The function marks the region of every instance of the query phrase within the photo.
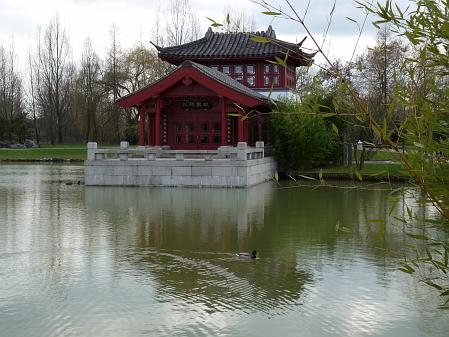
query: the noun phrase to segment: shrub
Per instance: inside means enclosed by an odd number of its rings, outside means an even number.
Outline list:
[[[305,113],[300,105],[294,104],[285,104],[280,107],[279,112],[274,112],[270,117],[270,125],[272,141],[275,148],[275,153],[278,163],[283,170],[306,169],[318,166],[323,163],[335,160],[338,154],[338,138],[335,132],[329,127],[324,118],[317,114]]]

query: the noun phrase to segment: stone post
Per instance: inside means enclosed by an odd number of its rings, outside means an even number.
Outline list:
[[[260,150],[261,150],[260,156],[259,157],[259,152],[257,155],[259,159],[265,158],[264,157],[264,141],[257,141],[256,144],[256,148]]]
[[[128,152],[127,152],[129,148],[129,142],[125,141],[121,141],[123,142],[120,142],[120,146],[119,159],[123,161],[129,160],[128,159]]]
[[[247,143],[245,142],[238,142],[237,147],[237,160],[240,161],[246,161],[247,159]]]
[[[97,148],[97,143],[95,142],[88,142],[87,145],[87,160],[95,160],[95,151]]]

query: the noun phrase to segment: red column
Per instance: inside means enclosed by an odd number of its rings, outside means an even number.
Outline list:
[[[249,135],[248,128],[249,120],[247,119],[243,122],[244,130],[244,139],[246,140],[244,140],[248,145],[249,143]]]
[[[219,101],[220,99],[221,115],[221,145],[223,146],[227,145],[227,124],[226,107],[225,98],[221,96],[220,95]]]
[[[238,142],[244,142],[244,123],[241,116],[240,116],[236,118],[238,118]]]
[[[148,120],[147,121],[148,134],[147,143],[148,145],[152,145],[152,133],[153,131],[151,127],[151,119],[150,112],[148,112],[147,115]]]
[[[140,127],[139,130],[139,145],[141,146],[145,146],[145,115],[143,107],[138,107],[139,115],[139,123]]]
[[[161,144],[160,136],[161,122],[161,100],[159,96],[157,96],[156,99],[156,108],[155,127],[155,144],[156,146],[160,146]]]

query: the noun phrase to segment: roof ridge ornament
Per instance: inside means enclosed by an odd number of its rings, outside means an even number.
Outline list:
[[[213,33],[212,29],[209,25],[209,27],[205,35],[205,39],[206,38],[210,37]]]
[[[276,39],[276,34],[271,25],[269,25],[267,31],[264,33],[266,33],[266,37],[274,39]]]

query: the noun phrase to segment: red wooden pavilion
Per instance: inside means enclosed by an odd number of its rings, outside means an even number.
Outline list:
[[[246,33],[214,33],[210,28],[202,39],[178,46],[163,48],[156,46],[160,58],[178,66],[170,73],[140,90],[119,99],[116,103],[123,108],[136,107],[140,115],[140,131],[139,144],[159,146],[167,145],[174,149],[214,149],[228,144],[234,146],[239,142],[245,141],[252,146],[258,140],[268,141],[264,118],[260,115],[253,118],[244,119],[240,117],[253,110],[263,113],[271,111],[271,101],[268,97],[269,93],[277,95],[287,93],[296,87],[296,67],[311,64],[313,55],[304,53],[300,48],[301,44],[294,44],[276,39],[275,33],[270,26],[266,32]],[[278,57],[284,58],[288,51],[287,66],[283,67],[269,62]],[[267,36],[271,42],[261,43],[251,40],[251,35]]]

